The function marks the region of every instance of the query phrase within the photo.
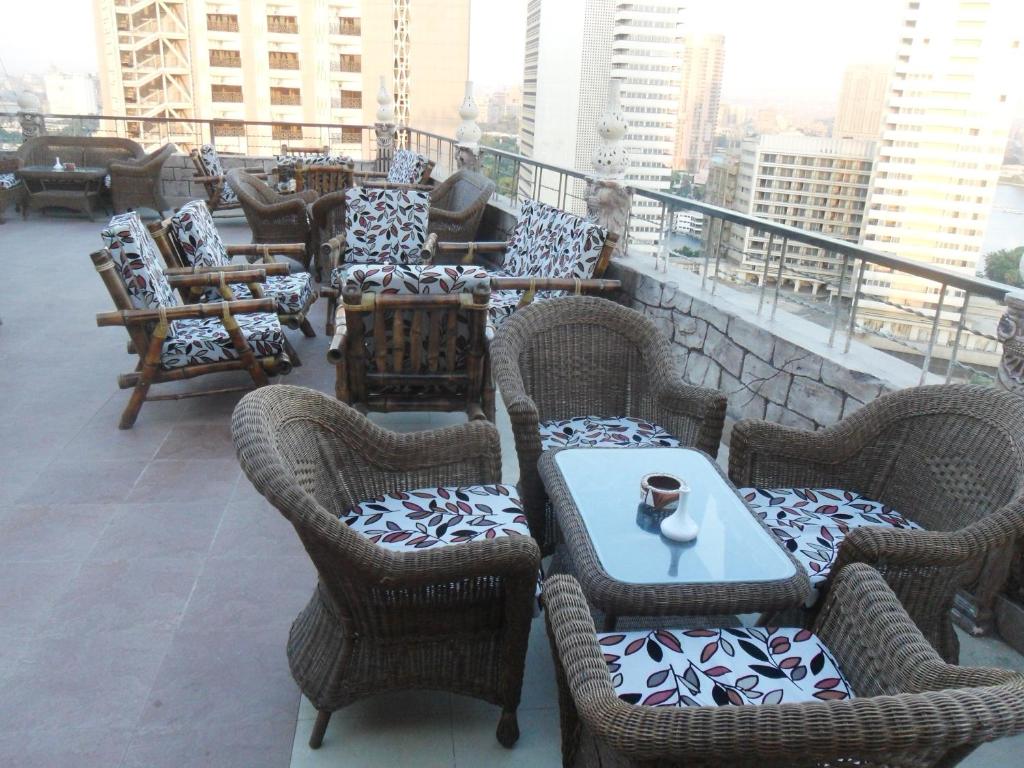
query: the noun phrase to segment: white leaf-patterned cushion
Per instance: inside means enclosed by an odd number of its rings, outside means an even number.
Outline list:
[[[851,529],[866,526],[881,526],[906,530],[922,530],[921,526],[908,519],[894,509],[859,494],[837,489],[776,489],[742,488],[739,493],[785,547],[806,568],[812,587],[812,592],[807,604],[811,608],[819,599],[821,586],[827,580],[842,541]]]
[[[368,264],[415,264],[421,262],[423,246],[427,237],[429,206],[429,193],[425,191],[355,187],[345,190],[346,220],[346,248],[344,256],[346,262]]]
[[[173,335],[164,340],[161,352],[161,366],[167,369],[182,367],[189,364],[207,363],[237,359],[238,354],[220,317],[183,319],[172,321]],[[278,356],[284,353],[284,335],[276,314],[270,313],[249,313],[235,315],[241,330],[256,357]]]
[[[234,204],[238,202],[237,196],[225,177],[225,171],[218,154],[214,146],[210,144],[205,144],[200,147],[199,152],[202,162],[205,167],[207,176],[217,176],[222,177],[222,186],[220,200],[222,204]]]
[[[478,485],[474,486],[426,488],[390,494],[359,503],[354,509],[342,516],[343,522],[381,547],[394,550],[422,549],[496,538],[506,536],[529,536],[530,532],[520,499],[513,487],[504,485]]]
[[[306,166],[344,166],[353,163],[353,159],[349,156],[328,154],[318,154],[305,156],[279,155],[274,157],[278,167],[293,168],[300,162]]]
[[[680,447],[679,440],[657,424],[633,417],[608,417],[587,416],[561,420],[540,421],[539,428],[543,450],[565,447],[616,447],[631,448],[654,447]]]
[[[0,189],[9,189],[14,187],[20,183],[20,181],[14,173],[0,173]]]
[[[411,295],[420,294],[472,292],[478,285],[489,283],[491,274],[479,267],[456,265],[401,265],[385,264],[379,265],[345,264],[332,271],[331,283],[334,288],[342,289],[351,284],[358,286],[362,292]]]
[[[300,272],[287,275],[276,275],[268,276],[265,282],[260,284],[266,297],[273,298],[277,303],[276,311],[280,314],[297,314],[306,310],[314,298],[314,289],[311,277],[308,273]],[[246,284],[228,282],[235,300],[253,298],[252,292]],[[223,300],[220,291],[212,287],[205,290],[200,301],[208,302]]]
[[[677,707],[767,705],[851,699],[854,693],[830,651],[822,641],[809,630],[790,628],[726,628],[716,629],[672,630],[666,629],[597,634],[617,697],[631,705]]]
[[[525,291],[508,289],[493,291],[489,308],[489,333],[496,333],[517,308]],[[562,297],[569,295],[567,291],[555,291],[537,291],[531,303]]]
[[[407,149],[402,149],[395,152],[387,177],[387,183],[416,184],[422,183],[423,175],[429,162],[429,158]]]
[[[202,200],[194,200],[185,204],[171,218],[171,228],[180,245],[188,266],[201,267],[215,267],[229,265],[231,261],[208,208]]]
[[[606,230],[594,223],[536,200],[527,199],[522,203],[519,218],[510,238],[501,272],[505,276],[534,276],[589,279],[594,275],[607,234]]]
[[[126,288],[133,307],[137,309],[151,309],[174,306],[180,303],[165,277],[158,249],[149,232],[142,224],[136,212],[127,212],[113,217],[101,234],[104,243]]]

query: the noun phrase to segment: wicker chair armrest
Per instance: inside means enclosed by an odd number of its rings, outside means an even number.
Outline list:
[[[307,204],[302,198],[296,197],[282,199],[278,202],[262,205],[259,210],[259,218],[264,221],[292,216],[300,216],[308,218],[307,208]]]
[[[225,303],[232,314],[242,314],[266,312],[276,313],[276,300],[272,298],[260,298],[258,299],[245,299],[226,302],[216,302],[182,305],[167,308],[166,316],[169,320],[201,318],[222,317]],[[151,309],[132,309],[100,313],[96,315],[97,326],[140,325],[156,322],[160,319],[160,311]]]
[[[264,166],[256,166],[241,169],[246,173],[264,178],[265,178],[270,174],[264,170]]]
[[[470,542],[456,546],[430,548],[422,550],[411,550],[395,554],[388,564],[365,574],[369,581],[385,588],[406,588],[438,584],[448,584],[465,578],[502,576],[517,578],[533,591],[541,563],[541,553],[535,540],[528,536],[509,536],[495,539]]]
[[[842,487],[846,474],[844,464],[863,447],[852,435],[846,433],[841,441],[833,437],[836,426],[814,432],[756,420],[745,419],[738,422],[733,427],[730,438],[729,477],[739,487]]]
[[[906,565],[924,568],[931,566],[947,568],[976,560],[980,554],[1024,536],[1024,501],[1019,499],[981,518],[961,529],[952,531],[899,529],[882,526],[865,526],[851,530],[841,543],[835,568],[841,568],[848,563],[864,563],[884,565]]]
[[[664,380],[657,385],[654,412],[650,415],[653,422],[672,430],[672,425],[682,420],[696,425],[696,439],[693,445],[713,457],[717,456],[721,443],[727,405],[727,397],[718,390],[689,385],[679,380]]]
[[[638,762],[684,764],[695,754],[719,764],[750,764],[759,757],[776,765],[798,753],[807,762],[825,762],[839,757],[862,756],[886,763],[886,756],[908,750],[930,751],[938,742],[952,749],[1013,734],[1024,728],[1024,677],[1013,672],[965,670],[943,664],[919,634],[912,651],[925,669],[909,670],[917,685],[898,695],[873,695],[869,690],[853,700],[741,707],[651,707],[627,704],[616,697],[595,633],[593,621],[580,586],[570,576],[551,576],[545,583],[543,597],[553,650],[578,715],[591,733],[616,752]],[[886,608],[867,654],[871,659],[897,649],[905,630],[915,629],[889,591]],[[980,684],[976,689],[932,692],[922,684],[946,681],[959,688]],[[843,602],[867,603],[862,594],[850,595]],[[879,726],[899,719],[899,727]],[[888,590],[883,581],[875,590]],[[892,634],[894,618],[899,635]]]
[[[222,183],[226,180],[226,175],[195,175],[191,180],[195,182],[217,184]]]
[[[118,160],[109,164],[108,171],[112,174],[143,177],[155,173],[175,150],[174,144],[167,144],[157,150],[137,159],[125,161]]]

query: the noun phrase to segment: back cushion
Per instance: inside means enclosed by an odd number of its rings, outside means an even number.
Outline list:
[[[541,202],[527,199],[522,203],[519,219],[510,239],[502,271],[507,275],[589,279],[594,275],[607,234],[606,230],[594,223]]]
[[[414,264],[421,262],[423,246],[426,240],[429,209],[429,193],[425,191],[355,187],[345,190],[346,220],[346,262],[370,264]]]
[[[206,168],[208,175],[213,176],[217,176],[224,175],[224,170],[217,151],[213,145],[209,144],[203,144],[199,151],[200,156]]]
[[[135,212],[128,212],[113,217],[101,235],[127,291],[133,307],[139,309],[152,309],[175,306],[179,303],[164,274],[157,246]]]
[[[429,162],[428,158],[407,149],[402,149],[395,152],[387,177],[388,183],[417,184],[421,182],[424,173]]]
[[[187,203],[175,214],[171,218],[171,230],[180,247],[181,252],[188,266],[208,266],[213,267],[229,265],[230,260],[207,206],[203,201],[195,200]]]

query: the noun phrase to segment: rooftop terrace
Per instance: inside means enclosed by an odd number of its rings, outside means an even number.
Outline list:
[[[541,619],[533,621],[520,716],[521,740],[509,751],[493,740],[494,707],[447,693],[414,692],[366,700],[334,716],[322,748],[314,753],[306,744],[315,711],[299,697],[284,655],[289,624],[308,599],[316,574],[292,529],[241,474],[231,441],[229,419],[238,395],[148,404],[133,430],[115,429],[128,393],[115,389],[114,374],[125,362],[123,333],[95,328],[94,316],[110,304],[87,256],[98,243],[99,222],[34,214],[27,222],[13,217],[0,228],[0,245],[8,278],[0,284],[0,411],[5,437],[0,449],[0,671],[0,765],[96,768],[234,766],[278,768],[306,766],[554,766],[560,763],[558,713],[552,662]],[[331,393],[334,372],[324,361],[328,339],[290,335],[304,362],[286,381]],[[963,663],[1024,669],[1024,659],[997,640],[961,635]],[[1014,766],[1024,736],[981,747],[964,765]],[[414,414],[375,415],[375,421],[398,430],[425,429],[465,418],[460,415]],[[514,482],[519,474],[506,416],[499,403],[505,481]],[[248,242],[249,228],[238,216],[218,223],[230,242]],[[46,276],[60,272],[61,294],[55,297]],[[313,327],[323,328],[323,301],[314,306]]]

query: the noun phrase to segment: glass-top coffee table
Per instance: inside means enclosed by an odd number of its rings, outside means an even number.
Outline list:
[[[605,629],[613,629],[616,617],[628,615],[721,615],[745,613],[767,613],[803,603],[811,587],[804,571],[748,508],[717,464],[701,451],[685,448],[571,448],[546,452],[538,464],[561,532],[558,556],[563,567],[575,575],[592,605],[606,615]],[[700,530],[695,541],[680,544],[661,536],[658,513],[640,508],[640,479],[652,472],[670,473],[683,479],[690,487],[688,509]]]
[[[92,219],[96,204],[103,190],[103,181],[108,172],[104,167],[79,167],[74,170],[57,170],[50,166],[35,165],[20,168],[18,172],[26,185],[29,207],[35,210],[50,207],[61,207],[84,212]]]

